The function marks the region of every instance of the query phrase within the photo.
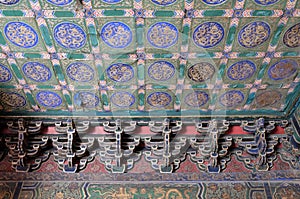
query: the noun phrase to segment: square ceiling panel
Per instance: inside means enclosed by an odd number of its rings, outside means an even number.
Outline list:
[[[64,0],[2,0],[0,4],[0,107],[2,115],[33,116],[58,116],[139,117],[209,117],[213,116],[232,117],[288,117],[295,109],[300,96],[300,13],[299,0],[128,0]]]

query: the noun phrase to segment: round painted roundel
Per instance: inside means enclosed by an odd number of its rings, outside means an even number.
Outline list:
[[[6,105],[14,108],[18,108],[22,107],[26,105],[26,101],[24,97],[21,95],[15,92],[2,92],[0,93],[0,97],[1,103],[2,103]]]
[[[99,97],[94,94],[95,93],[89,92],[81,91],[83,92],[79,92],[74,95],[74,100],[75,104],[84,108],[92,108],[96,107],[99,103]]]
[[[113,64],[107,68],[106,72],[108,77],[112,80],[116,82],[127,82],[131,80],[134,76],[134,70],[132,66],[127,64],[119,63],[115,63],[117,64]]]
[[[7,82],[11,80],[12,76],[11,71],[5,66],[1,64],[0,65],[0,82]]]
[[[116,4],[121,2],[124,0],[102,0],[102,2],[109,4]]]
[[[87,38],[86,35],[86,34],[82,28],[78,25],[74,23],[66,22],[62,22],[64,23],[60,23],[55,26],[53,32],[54,38],[57,43],[64,48],[74,50],[82,48],[86,43]]]
[[[243,27],[238,34],[238,41],[240,44],[242,46],[246,48],[253,48],[258,46],[262,44],[266,41],[267,41],[270,36],[271,27],[265,22],[261,21],[256,21],[248,24]]]
[[[241,91],[237,90],[230,90],[232,91],[228,91],[221,95],[219,99],[220,104],[226,107],[234,107],[239,105],[243,102],[244,98],[244,94]]]
[[[203,2],[209,5],[213,6],[222,4],[228,0],[202,0]]]
[[[273,80],[280,80],[285,79],[291,76],[296,72],[298,67],[299,67],[297,62],[293,60],[287,59],[283,60],[282,60],[276,63],[269,68],[268,73],[269,78]]]
[[[172,24],[167,22],[157,22],[150,27],[147,33],[147,39],[149,43],[153,46],[157,48],[168,48],[176,44],[178,39],[178,30],[175,25]]]
[[[185,99],[185,103],[189,106],[194,107],[200,107],[204,105],[208,102],[209,98],[208,94],[206,92],[202,91],[197,91],[190,93],[186,95]]]
[[[271,5],[276,3],[280,0],[254,0],[255,2],[256,3],[260,5],[265,6]]]
[[[162,6],[167,6],[172,4],[176,2],[178,0],[151,0],[154,4]]]
[[[14,5],[19,3],[20,0],[0,0],[0,4],[8,6]]]
[[[204,22],[196,27],[193,33],[193,40],[196,45],[203,48],[210,48],[215,46],[219,44],[222,40],[224,36],[224,29],[221,24],[220,24],[216,22]]]
[[[266,91],[262,93],[261,93],[255,98],[256,106],[260,108],[267,107],[265,106],[270,106],[276,103],[281,99],[282,95],[278,92],[272,90],[270,91]]]
[[[48,2],[54,5],[59,6],[66,6],[72,3],[73,0],[47,0]]]
[[[134,95],[128,92],[124,91],[119,91],[121,92],[117,92],[113,93],[110,99],[111,103],[118,107],[122,108],[126,108],[127,106],[127,108],[131,106],[135,103],[135,99]]]
[[[23,22],[10,22],[5,25],[4,30],[5,35],[10,42],[19,47],[24,48],[31,48],[37,45],[38,41],[38,35],[36,31],[29,25]]]
[[[213,65],[207,62],[202,62],[195,64],[188,68],[187,74],[189,78],[190,79],[195,82],[203,82],[207,80],[212,78],[215,72],[215,69]]]
[[[61,105],[62,103],[62,99],[57,93],[50,91],[41,91],[37,93],[36,98],[40,105],[50,108],[55,108]]]
[[[88,82],[92,80],[93,80],[95,71],[94,70],[94,69],[87,64],[80,62],[74,62],[69,65],[66,70],[67,76],[74,81],[83,82]]]
[[[148,73],[149,77],[153,79],[153,80],[160,81],[165,81],[173,77],[173,76],[175,72],[175,68],[173,64],[167,61],[157,61],[150,65],[150,66],[148,69]]]
[[[147,98],[147,100],[148,104],[154,107],[158,108],[162,108],[167,106],[171,103],[172,99],[172,98],[169,93],[163,92],[153,92],[155,93],[151,93]]]
[[[299,23],[297,24],[296,24],[288,29],[285,33],[283,38],[283,42],[286,46],[291,48],[295,48],[300,46],[300,23]]]
[[[112,48],[124,48],[130,45],[132,41],[132,32],[129,26],[124,23],[115,21],[114,22],[110,22],[104,25],[101,30],[101,37],[105,44]]]
[[[254,63],[248,60],[242,60],[244,61],[240,61],[236,63],[235,63],[229,67],[227,71],[227,75],[230,79],[235,80],[244,80],[249,78],[252,77],[256,70],[256,67]]]
[[[38,82],[43,82],[47,81],[51,79],[51,72],[49,68],[45,65],[41,63],[37,62],[28,62],[24,64],[22,68],[23,72],[25,75],[26,76],[32,80]]]

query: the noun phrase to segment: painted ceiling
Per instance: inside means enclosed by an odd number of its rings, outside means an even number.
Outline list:
[[[292,113],[298,103],[300,94],[300,1],[293,0],[81,0],[0,0],[0,107],[2,116],[16,115],[29,116],[98,116],[143,117],[177,116],[196,117],[216,116],[241,117],[265,116],[270,117],[284,117]]]

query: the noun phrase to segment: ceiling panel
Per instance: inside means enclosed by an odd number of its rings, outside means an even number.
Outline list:
[[[0,0],[0,101],[1,115],[52,116],[79,116],[160,117],[171,116],[198,117],[220,116],[235,117],[251,117],[255,116],[282,117],[288,116],[294,110],[300,95],[299,73],[300,67],[300,3],[294,0],[184,0],[77,0]]]

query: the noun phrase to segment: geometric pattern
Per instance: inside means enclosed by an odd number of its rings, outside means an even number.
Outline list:
[[[1,115],[64,116],[96,116],[103,117],[128,115],[142,118],[151,115],[152,111],[174,117],[184,115],[192,117],[204,117],[215,115],[230,117],[259,115],[263,117],[286,117],[294,111],[300,95],[300,52],[299,24],[300,10],[299,1],[289,0],[176,0],[161,1],[131,0],[126,1],[114,0],[85,0],[81,1],[69,0],[48,0],[44,1],[26,0],[1,0],[0,5],[0,93],[6,93],[6,100],[0,102]],[[14,103],[8,99],[8,93],[19,99]],[[41,92],[48,95],[41,96]],[[89,96],[86,100],[82,96]]]

